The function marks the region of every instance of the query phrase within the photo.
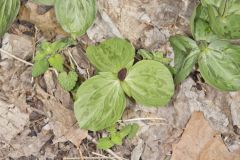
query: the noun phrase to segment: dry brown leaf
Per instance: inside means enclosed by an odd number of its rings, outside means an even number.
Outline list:
[[[53,96],[45,92],[41,87],[37,85],[36,88],[37,97],[43,102],[44,106],[45,112],[50,114],[49,119],[50,119],[49,124],[51,127],[53,131],[55,136],[53,141],[54,143],[67,141],[68,140],[70,141],[77,146],[79,146],[81,142],[87,135],[87,131],[80,129],[77,124],[74,114],[72,110],[68,109],[64,106]]]
[[[173,146],[173,154],[171,160],[239,160],[239,157],[240,153],[232,153],[228,151],[221,138],[220,134],[216,133],[209,125],[207,121],[206,121],[202,112],[194,112],[189,122],[188,123],[184,132],[181,139],[178,144],[174,145]]]
[[[2,142],[9,143],[12,138],[13,138],[19,133],[23,131],[29,120],[29,115],[20,111],[20,109],[12,104],[9,104],[5,102],[0,100],[0,142]]]
[[[30,22],[34,24],[41,30],[45,37],[45,38],[50,39],[54,38],[57,35],[67,35],[67,33],[63,31],[59,24],[57,22],[55,14],[54,9],[51,9],[42,15],[38,14],[37,9],[38,5],[31,2],[27,2],[23,7],[22,5],[19,15],[19,19],[22,20]]]

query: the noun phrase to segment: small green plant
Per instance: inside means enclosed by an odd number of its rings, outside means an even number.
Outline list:
[[[108,128],[107,127],[108,135],[109,136],[100,139],[98,140],[97,145],[98,148],[101,149],[105,150],[110,148],[114,146],[115,145],[122,145],[123,139],[127,137],[127,138],[132,139],[136,134],[139,128],[140,127],[136,124],[131,124],[133,125],[127,125],[122,128],[118,131],[117,130],[115,127],[115,126]]]
[[[229,41],[223,39],[240,38],[240,21],[236,20],[240,18],[239,10],[240,1],[232,0],[202,0],[202,3],[197,6],[192,16],[191,21],[191,30],[195,41],[187,37],[179,35],[174,36],[170,38],[170,42],[174,50],[175,56],[175,67],[176,73],[174,77],[175,83],[178,84],[186,78],[192,70],[196,63],[197,63],[201,74],[205,81],[212,86],[222,91],[235,91],[240,90],[240,46],[233,44]]]
[[[100,73],[84,82],[79,88],[76,95],[76,100],[74,104],[74,111],[81,128],[96,131],[109,127],[116,123],[121,117],[126,105],[126,95],[135,99],[137,103],[147,106],[163,106],[167,104],[171,98],[174,92],[174,86],[171,73],[165,65],[159,62],[151,60],[143,60],[133,65],[134,60],[135,50],[129,42],[125,40],[117,38],[113,38],[105,41],[96,46],[89,46],[86,51],[87,52],[87,56],[91,63],[95,65],[95,66]]]
[[[37,48],[36,55],[34,59],[33,58],[34,64],[32,70],[32,76],[35,77],[39,76],[47,71],[49,67],[50,66],[57,70],[59,72],[58,79],[58,80],[60,84],[65,90],[70,91],[73,89],[77,81],[78,77],[77,73],[74,71],[74,67],[72,67],[73,69],[68,74],[64,69],[64,59],[62,55],[60,54],[62,50],[71,45],[75,43],[75,41],[71,39],[61,39],[63,40],[59,40],[52,43],[46,42],[42,42]]]
[[[81,36],[86,33],[87,29],[92,25],[95,19],[96,15],[96,0],[32,0],[32,1],[43,5],[47,5],[54,6],[56,17],[62,28],[74,38],[78,37],[76,36]],[[0,0],[0,37],[2,37],[9,28],[15,19],[19,11],[20,5],[20,0]]]

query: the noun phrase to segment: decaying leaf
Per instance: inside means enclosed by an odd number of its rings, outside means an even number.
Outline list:
[[[0,100],[0,138],[0,142],[8,142],[13,138],[19,133],[24,130],[25,125],[27,125],[29,119],[29,115],[25,113],[22,113],[17,106],[12,105],[14,104],[9,104],[5,102]]]
[[[173,145],[173,154],[171,160],[239,160],[239,157],[240,153],[232,153],[228,151],[221,138],[220,134],[216,132],[211,128],[201,112],[194,112],[189,122],[188,123],[184,132],[181,139],[178,144]]]
[[[39,15],[37,11],[37,4],[35,4],[29,1],[20,9],[19,18],[21,20],[30,22],[36,25],[42,32],[46,39],[51,39],[57,35],[62,35],[66,36],[67,34],[67,33],[63,31],[59,24],[57,22],[56,17],[54,11],[54,9],[50,9],[49,11],[42,15]]]
[[[47,93],[43,90],[42,90],[40,86],[37,86],[36,89],[38,99],[39,99],[43,102],[44,106],[45,112],[50,113],[51,116],[49,117],[50,121],[49,123],[51,128],[53,131],[55,136],[53,141],[54,143],[61,142],[68,140],[70,141],[77,146],[79,146],[79,145],[83,139],[87,137],[87,131],[83,130],[78,127],[76,127],[77,122],[75,118],[74,119],[74,114],[72,110],[68,109],[59,102],[57,100],[55,97]]]

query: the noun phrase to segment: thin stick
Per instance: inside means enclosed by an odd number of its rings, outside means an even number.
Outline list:
[[[120,157],[111,150],[109,149],[107,149],[106,152],[113,156],[115,159],[120,160],[127,160],[125,159],[121,157]],[[88,134],[87,139],[91,141],[92,143],[97,144],[96,140],[94,139],[89,135]]]
[[[112,157],[108,157],[104,155],[94,152],[92,152],[93,155],[100,156],[100,157],[105,159],[116,160],[116,159]]]
[[[22,59],[18,57],[17,57],[14,55],[2,49],[0,49],[0,52],[9,56],[10,57],[11,57],[17,60],[26,64],[27,65],[33,66],[33,64]]]
[[[102,157],[83,157],[84,160],[101,160],[104,158]],[[72,157],[70,158],[64,157],[63,160],[81,160],[80,157]],[[103,159],[109,159],[109,157],[105,158]],[[116,159],[111,159],[114,160]]]
[[[166,121],[166,119],[162,118],[134,118],[134,119],[120,120],[120,122],[128,122],[137,121],[150,120],[161,120]]]
[[[81,68],[76,61],[71,53],[69,49],[67,50],[70,57],[73,61],[75,64],[77,68],[77,69],[81,75],[86,75],[86,71]]]

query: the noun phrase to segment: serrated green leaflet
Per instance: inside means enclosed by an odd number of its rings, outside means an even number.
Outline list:
[[[240,90],[240,47],[235,45],[229,44],[228,42],[224,41],[213,41],[205,50],[201,54],[199,61],[199,65],[200,71],[203,77],[206,82],[214,87],[219,89],[223,91],[233,91]]]
[[[87,56],[91,63],[95,65],[97,69],[103,72],[111,72],[116,73],[123,68],[130,68],[128,67],[132,66],[135,52],[135,50],[131,44],[127,41],[122,39],[117,38],[113,38],[103,42],[99,45],[95,46],[89,46],[87,49]]]
[[[101,149],[106,150],[114,146],[114,144],[109,137],[104,137],[106,138],[102,138],[98,140],[97,144],[97,148]]]
[[[39,76],[47,71],[49,67],[49,64],[47,59],[42,59],[34,63],[32,70],[32,76],[35,77]]]
[[[62,88],[68,91],[70,91],[75,87],[78,77],[77,73],[73,71],[68,72],[70,73],[64,72],[60,73],[58,77],[58,80]]]
[[[20,6],[20,0],[0,0],[0,37],[2,37],[9,28],[11,24],[12,24],[16,17],[18,13]]]
[[[74,109],[75,115],[81,128],[88,129],[93,131],[97,131],[111,126],[121,117],[123,112],[125,108],[126,102],[125,96],[123,91],[121,88],[119,80],[111,73],[106,72],[91,78],[82,84],[79,88],[77,94],[77,98],[74,104]]]
[[[63,63],[64,65],[64,60],[62,56],[63,55],[57,54],[56,54],[52,56],[48,59],[49,64],[58,71],[61,72],[65,71],[64,70]]]
[[[50,5],[48,6],[54,5],[55,1],[56,0],[32,0],[33,2],[43,5]]]
[[[74,37],[80,36],[84,34],[87,30],[93,23],[96,16],[96,1],[94,0],[55,0],[55,11],[57,19],[60,24],[65,31],[69,33]]]
[[[148,106],[163,106],[167,104],[171,98],[174,92],[174,88],[172,76],[169,70],[161,63],[156,61],[150,60],[143,60],[134,65],[129,71],[127,76],[124,82],[128,87],[129,89],[125,92],[127,92],[131,95],[128,95],[132,97],[136,100],[137,103]]]

